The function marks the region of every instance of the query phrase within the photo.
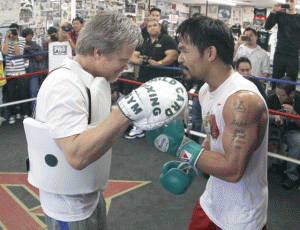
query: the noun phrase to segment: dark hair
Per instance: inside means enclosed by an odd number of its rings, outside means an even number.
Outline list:
[[[290,93],[296,90],[296,85],[294,84],[281,82],[277,82],[276,86],[277,88],[285,90],[286,94],[289,95],[290,95]],[[284,77],[279,80],[286,81],[291,81],[291,78],[287,77],[287,76]]]
[[[72,23],[76,20],[78,20],[82,25],[84,23],[84,19],[81,17],[77,17],[79,16],[75,17],[72,21]]]
[[[178,38],[198,47],[200,54],[203,55],[206,48],[212,46],[216,47],[217,53],[220,58],[225,64],[229,64],[233,65],[234,41],[233,35],[228,27],[221,20],[215,19],[205,16],[201,16],[199,17],[195,17],[188,19],[181,23],[177,30]]]
[[[10,30],[11,28],[15,28],[19,30],[19,28],[18,24],[14,23],[13,23],[9,26]]]
[[[23,30],[22,33],[22,37],[25,38],[29,35],[32,34],[30,35],[34,35],[34,33],[32,29],[28,28],[27,28]]]
[[[252,68],[251,61],[246,57],[242,57],[238,59],[235,63],[235,69],[237,70],[238,69],[241,62],[245,62],[249,63],[251,68]]]
[[[245,29],[243,33],[244,35],[246,31],[252,31],[256,37],[257,35],[257,34],[256,30],[250,27],[249,27]]]
[[[50,35],[54,33],[57,33],[58,32],[56,28],[54,27],[49,27],[49,29],[47,31],[48,35]]]
[[[199,12],[195,13],[191,16],[194,17],[200,17],[201,15],[201,13],[197,13]]]
[[[150,10],[150,14],[154,11],[158,11],[160,14],[161,16],[161,9],[155,7]]]

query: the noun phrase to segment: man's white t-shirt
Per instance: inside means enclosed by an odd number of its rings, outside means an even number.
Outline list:
[[[36,119],[42,122],[46,121],[50,126],[50,134],[53,139],[62,138],[82,133],[83,131],[87,130],[88,108],[88,97],[84,85],[78,83],[78,76],[65,68],[60,69],[56,70],[47,77],[43,83],[38,94],[37,100]],[[92,214],[96,207],[99,200],[100,192],[96,192],[88,194],[70,195],[63,195],[51,193],[41,190],[40,191],[40,200],[42,208],[45,214],[57,220],[66,221],[78,221],[86,219]],[[67,58],[64,62],[74,62],[76,65],[81,66],[76,62]],[[87,79],[91,79],[90,74],[86,72],[87,76]]]

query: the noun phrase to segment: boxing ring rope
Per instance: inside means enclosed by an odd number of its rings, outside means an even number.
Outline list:
[[[300,165],[300,160],[295,159],[291,158],[275,153],[268,152],[268,156],[286,161],[287,161]],[[47,70],[43,70],[45,71],[40,71],[29,73],[28,73],[21,75],[12,76],[4,78],[0,78],[0,80],[4,80],[4,79],[8,80],[10,79],[28,77],[36,75],[44,74],[50,72]],[[284,116],[288,118],[300,120],[300,116],[295,115],[286,113],[279,111],[268,109],[270,115],[271,114],[272,114]],[[27,99],[3,104],[0,107],[1,108],[18,104],[30,102],[36,100],[36,98],[29,98],[31,99]],[[254,77],[255,79],[268,81],[279,82],[290,84],[300,85],[298,82],[284,81],[276,79]],[[136,85],[140,85],[144,84],[143,82],[133,81],[135,80],[130,80],[122,78],[118,78],[119,83],[120,82],[127,83]],[[208,135],[192,130],[188,130],[189,134],[196,136],[205,138]],[[21,55],[21,56],[4,59],[5,60],[15,59],[20,58],[47,53],[47,51],[45,52],[41,52],[31,55]],[[151,68],[161,68],[168,69],[177,70],[179,71],[184,69],[172,67],[151,66]],[[191,95],[194,97],[198,97],[198,94],[194,93]],[[137,64],[131,63],[129,63],[135,65]]]

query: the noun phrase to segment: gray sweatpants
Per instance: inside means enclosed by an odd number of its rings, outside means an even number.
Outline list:
[[[47,224],[48,230],[107,230],[106,209],[106,205],[105,200],[101,192],[100,195],[99,201],[95,210],[90,217],[86,219],[81,221],[69,222],[59,221],[54,219],[50,217],[45,214],[46,226]]]

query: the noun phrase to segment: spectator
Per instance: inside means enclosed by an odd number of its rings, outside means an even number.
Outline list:
[[[80,32],[84,25],[84,21],[82,17],[75,17],[72,22],[72,30],[68,33],[70,36],[69,41],[72,48],[72,51],[75,52],[76,50],[76,43],[78,39]]]
[[[36,42],[32,41],[34,34],[33,30],[29,28],[27,28],[22,31],[22,37],[26,39],[26,44],[24,50],[24,54],[27,55],[32,55],[26,58],[29,60],[29,65],[26,69],[26,72],[29,73],[41,71],[43,67],[43,55],[35,55],[35,53],[42,52],[42,49]],[[31,77],[26,78],[28,79],[29,93],[30,98],[36,98],[41,84],[42,79],[42,75],[35,75]],[[35,102],[31,102],[31,111],[33,110],[35,106]]]
[[[161,10],[158,8],[153,8],[150,10],[149,21],[154,20],[158,21],[159,23],[161,19]],[[150,36],[148,31],[147,26],[144,26],[142,29],[142,35],[144,39],[150,38],[148,37]],[[162,27],[161,28],[161,34],[164,35],[168,35],[168,30],[166,26]]]
[[[238,59],[235,65],[235,70],[242,75],[244,75],[248,76],[247,79],[254,83],[257,87],[261,94],[264,98],[266,101],[267,96],[266,94],[264,85],[262,84],[260,80],[251,75],[251,71],[252,67],[251,62],[248,58],[244,57],[242,57]]]
[[[25,40],[23,37],[19,37],[19,26],[15,23],[11,24],[4,40],[2,50],[3,48],[3,54],[8,58],[17,57],[24,54]],[[11,102],[28,98],[27,91],[28,88],[27,79],[23,77],[24,78],[17,78],[9,79],[6,86],[7,92],[7,97],[8,102]],[[7,77],[12,76],[17,76],[26,73],[24,63],[24,58],[17,58],[15,59],[5,60],[5,69]],[[13,105],[8,107],[9,113],[9,123],[14,124],[16,119],[21,119],[21,115],[26,116],[30,113],[28,106],[24,103],[20,104],[21,111],[19,111],[19,107]]]
[[[6,80],[2,78],[5,78],[3,67],[3,56],[1,50],[0,52],[0,105],[3,104],[3,87],[6,83]],[[6,120],[7,119],[3,118],[1,112],[2,114],[2,110],[0,107],[0,127],[2,123],[2,122]]]
[[[171,36],[167,35],[163,35],[160,33],[161,29],[160,24],[155,20],[153,19],[149,21],[147,26],[148,32],[151,36],[145,40],[141,46],[137,48],[132,57],[131,61],[136,64],[142,65],[139,70],[138,81],[145,82],[155,77],[164,76],[172,77],[174,74],[174,70],[165,69],[159,68],[149,68],[149,66],[155,67],[162,66],[167,66],[172,67],[174,62],[178,57],[177,43]]]
[[[270,67],[270,59],[266,51],[261,48],[257,43],[258,36],[257,35],[256,30],[255,30],[251,28],[247,28],[239,38],[235,46],[234,53],[234,62],[238,60],[241,57],[248,57],[252,64],[252,69],[251,71],[253,76],[258,77],[268,78],[269,77]],[[249,39],[247,40],[242,40],[244,39]]]
[[[283,78],[285,74],[291,78],[291,80],[296,82],[298,77],[299,67],[300,33],[300,15],[296,12],[296,8],[297,0],[286,0],[286,4],[290,7],[284,10],[281,6],[281,2],[274,5],[272,10],[266,21],[265,25],[265,29],[268,30],[272,29],[277,23],[278,27],[277,38],[277,43],[274,56],[273,65],[273,78],[278,79]],[[276,83],[272,84],[272,89],[275,89]]]
[[[296,89],[296,85],[280,82],[276,86],[275,93],[270,95],[267,99],[268,108],[274,110],[280,110],[290,114],[296,115],[300,116],[300,93]],[[283,142],[287,144],[288,148],[287,155],[292,158],[300,159],[300,120],[292,119],[277,115],[270,114],[270,119],[272,119],[280,126],[284,126],[284,135]],[[288,190],[291,189],[295,186],[296,182],[299,178],[299,175],[297,171],[297,164],[289,162],[287,162],[286,170],[284,171],[286,178],[283,180],[282,187]],[[286,81],[291,81],[291,79],[287,77],[284,77],[280,79]]]
[[[58,30],[54,27],[49,27],[49,29],[47,31],[47,35],[45,37],[43,45],[43,51],[48,51],[49,46],[48,46],[50,42],[54,42],[58,41]],[[44,57],[44,63],[43,61],[44,66],[40,68],[43,70],[49,70],[49,62],[48,53],[45,53],[43,59]],[[41,78],[41,84],[47,76],[47,74],[43,74],[43,76]]]
[[[174,76],[174,70],[171,70],[159,68],[153,68],[153,67],[166,66],[171,66],[178,57],[177,43],[171,36],[167,35],[160,35],[161,28],[159,24],[155,19],[151,19],[147,25],[147,29],[150,36],[144,42],[142,46],[137,48],[132,57],[131,62],[141,65],[139,71],[137,81],[144,82],[160,76],[166,76],[170,77]],[[133,139],[137,137],[144,137],[145,135],[144,131],[134,126],[131,130],[128,135],[125,135],[125,138],[129,139]],[[153,66],[151,69],[150,66]]]

